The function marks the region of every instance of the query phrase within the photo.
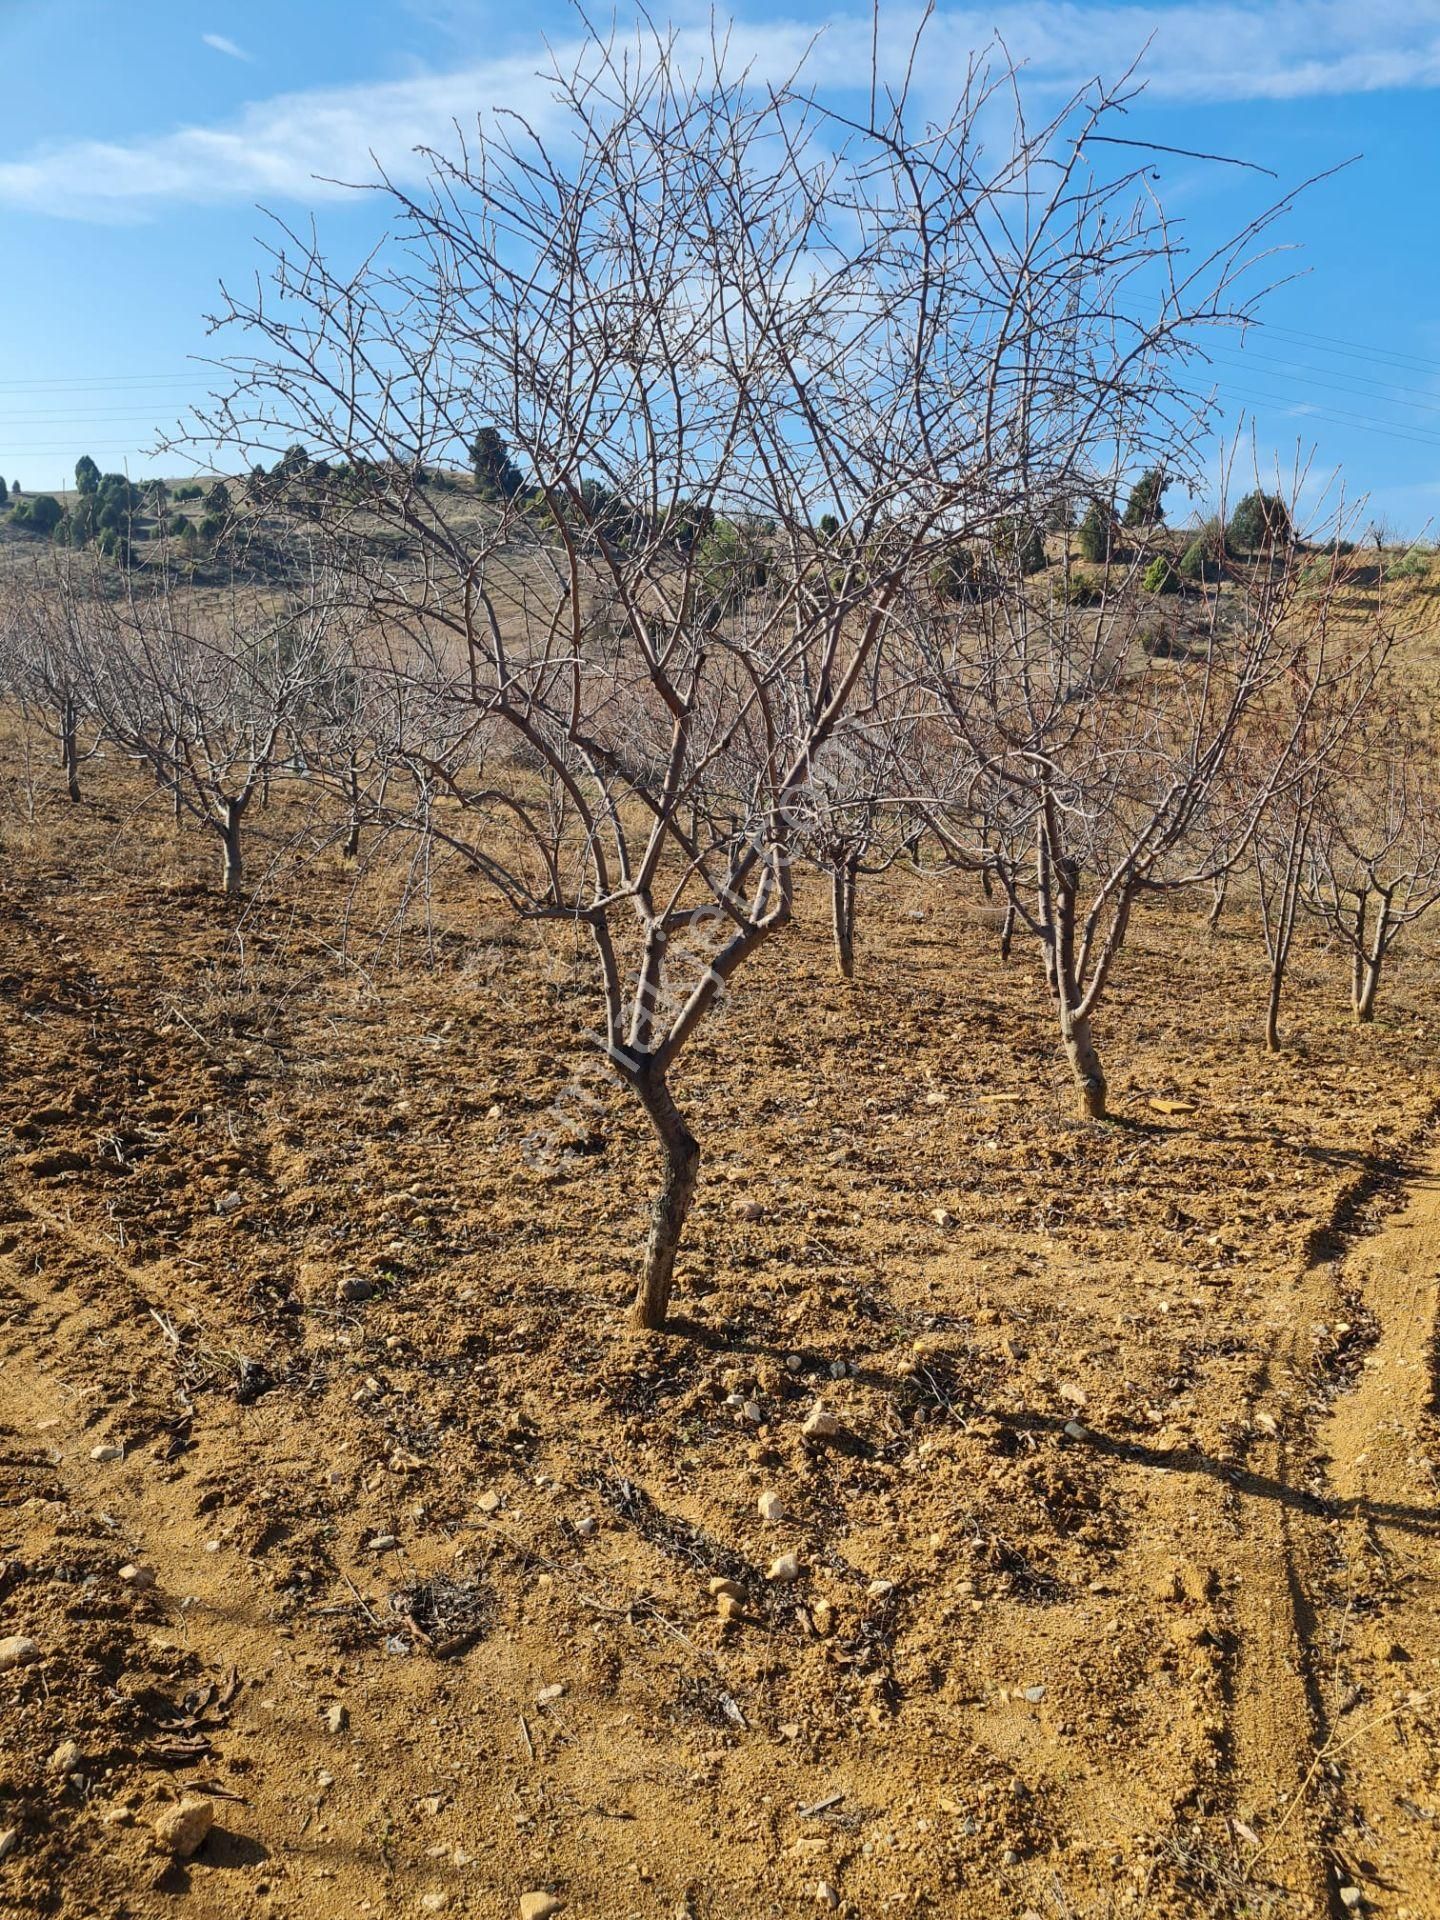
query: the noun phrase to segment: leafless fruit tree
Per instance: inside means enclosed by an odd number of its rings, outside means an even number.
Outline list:
[[[1268,555],[1235,575],[1164,654],[1143,647],[1147,602],[1136,592],[1138,561],[1111,567],[1100,606],[1075,606],[1056,580],[1021,581],[960,614],[927,612],[918,625],[950,762],[939,753],[932,824],[955,865],[994,872],[1020,926],[1036,938],[1082,1117],[1104,1118],[1108,1088],[1091,1027],[1139,899],[1207,884],[1245,858],[1258,818],[1297,780],[1319,749],[1306,725],[1333,672],[1323,644],[1323,603],[1298,606],[1291,557]],[[1285,723],[1262,733],[1283,691],[1290,709]]]
[[[241,829],[261,785],[294,749],[298,727],[324,696],[335,667],[331,638],[335,612],[332,585],[321,576],[285,592],[233,584],[228,590],[204,593],[178,588],[165,573],[119,581],[103,563],[73,558],[56,568],[46,596],[63,607],[74,655],[71,669],[100,728],[122,751],[147,765],[173,802],[177,818],[187,817],[217,838],[221,860],[221,883],[227,894],[239,892],[245,878]]]
[[[1308,839],[1303,902],[1349,954],[1351,961],[1351,1007],[1356,1024],[1371,1023],[1382,970],[1400,934],[1440,901],[1440,785],[1437,781],[1435,717],[1412,692],[1390,683],[1351,733],[1342,757],[1319,792]]]
[[[1089,140],[1126,97],[1094,88],[1040,125],[1026,123],[1004,61],[964,75],[953,115],[923,124],[878,79],[871,114],[850,122],[815,101],[803,66],[786,86],[763,87],[732,71],[723,46],[693,65],[663,36],[590,43],[573,71],[557,72],[543,124],[497,112],[433,167],[424,194],[375,187],[395,222],[389,240],[351,271],[336,267],[314,235],[281,230],[263,292],[229,299],[220,321],[249,335],[248,349],[226,359],[230,392],[194,429],[255,463],[299,442],[312,462],[308,522],[358,554],[348,583],[369,624],[377,726],[413,800],[410,823],[460,857],[519,914],[581,924],[593,938],[599,1047],[654,1127],[664,1161],[633,1322],[663,1325],[701,1149],[671,1090],[677,1059],[746,960],[787,923],[805,791],[907,595],[946,555],[1071,482],[1093,443],[1133,411],[1164,412],[1156,351],[1194,306],[1140,171],[1096,172]],[[473,442],[479,493],[452,478]],[[729,588],[712,591],[717,551]]]
[[[87,718],[72,600],[49,590],[52,570],[47,556],[24,573],[7,579],[0,597],[0,681],[19,706],[27,724],[32,721],[55,742],[69,800],[78,804],[82,797],[79,768],[98,749],[98,735],[92,735],[89,746],[82,744],[82,729]]]

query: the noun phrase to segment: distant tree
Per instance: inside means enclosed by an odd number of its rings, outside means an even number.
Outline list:
[[[1267,547],[1284,547],[1294,537],[1290,514],[1284,501],[1258,490],[1245,495],[1235,509],[1229,524],[1228,536],[1231,547],[1236,551],[1255,552]]]
[[[826,513],[821,518],[819,524],[819,531],[822,537],[828,540],[832,540],[839,534],[839,521],[836,515],[832,513]]]
[[[167,526],[167,532],[171,537],[180,538],[185,536],[191,529],[191,522],[184,513],[177,512],[171,516]]]
[[[92,457],[87,454],[81,456],[75,467],[75,479],[77,491],[83,495],[93,494],[98,490],[101,477],[100,469]]]
[[[1179,571],[1184,578],[1197,583],[1217,579],[1222,574],[1224,562],[1232,556],[1232,548],[1224,523],[1216,516],[1204,523],[1180,560]]]
[[[1130,529],[1153,527],[1164,520],[1162,497],[1169,482],[1159,469],[1151,468],[1143,473],[1132,491],[1123,516],[1123,526]]]
[[[994,549],[997,561],[1007,573],[1017,573],[1027,576],[1043,570],[1048,563],[1042,532],[1031,522],[1012,517],[1001,522],[994,537]]]
[[[22,493],[21,481],[16,477],[11,484],[11,491],[13,496],[18,499]]]
[[[64,516],[62,507],[53,496],[41,495],[27,502],[23,510],[16,510],[15,523],[27,525],[37,534],[50,537]]]
[[[198,530],[200,538],[208,542],[213,542],[219,538],[224,529],[224,521],[217,515],[211,514],[205,516],[200,522]]]
[[[225,482],[217,480],[204,496],[204,507],[207,514],[213,516],[225,516],[230,512],[232,503],[229,490]]]
[[[477,490],[485,498],[511,500],[524,486],[524,476],[510,459],[505,441],[495,427],[483,427],[476,435],[469,449]]]
[[[1095,497],[1090,503],[1079,527],[1078,542],[1081,556],[1093,564],[1102,564],[1111,559],[1118,558],[1120,545],[1112,506]]]
[[[1156,555],[1146,570],[1141,583],[1144,591],[1153,594],[1163,594],[1178,591],[1181,579],[1173,562],[1167,554]]]

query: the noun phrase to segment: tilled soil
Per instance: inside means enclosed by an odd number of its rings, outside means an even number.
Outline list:
[[[1435,1337],[1440,1221],[1433,961],[1405,955],[1370,1031],[1347,1026],[1339,958],[1308,951],[1297,967],[1281,1057],[1260,1050],[1264,964],[1240,909],[1220,927],[1141,912],[1100,1026],[1117,1121],[1074,1121],[1031,952],[1006,966],[972,895],[896,875],[860,899],[860,980],[832,978],[819,887],[690,1052],[677,1089],[706,1154],[669,1334],[636,1339],[623,1328],[654,1166],[640,1120],[589,1064],[583,947],[516,928],[442,875],[430,920],[377,944],[389,872],[352,887],[339,861],[275,866],[259,904],[227,905],[204,884],[206,857],[102,766],[81,808],[42,800],[27,826],[12,786],[0,887],[0,1634],[33,1638],[41,1657],[0,1675],[0,1912],[40,1916],[517,1914],[522,1894],[551,1891],[577,1916],[714,1920],[813,1912],[1012,1916],[1440,1914]],[[185,1793],[212,1800],[216,1828],[188,1864],[156,1852],[153,1821]],[[818,1399],[839,1418],[832,1439],[800,1433]],[[709,1583],[734,1582],[740,1617],[723,1620]]]

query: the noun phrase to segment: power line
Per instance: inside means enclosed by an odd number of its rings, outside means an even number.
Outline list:
[[[1440,434],[1411,433],[1394,426],[1380,426],[1364,416],[1306,407],[1303,419],[1367,432],[1398,441],[1440,450]],[[1232,388],[1216,387],[1221,397],[1236,400],[1247,407],[1262,406],[1294,409],[1297,405],[1295,395],[1254,394],[1244,393]]]
[[[1334,354],[1400,366],[1432,374],[1440,370],[1440,364],[1435,359],[1412,355],[1400,350],[1343,341],[1268,322],[1255,323],[1260,332],[1303,343]]]

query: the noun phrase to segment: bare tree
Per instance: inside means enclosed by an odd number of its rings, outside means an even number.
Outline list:
[[[280,230],[264,294],[229,298],[220,320],[259,344],[226,362],[230,393],[196,424],[196,439],[240,452],[246,467],[300,442],[310,463],[305,512],[351,556],[350,588],[371,624],[376,723],[412,802],[408,822],[465,862],[518,913],[583,925],[593,940],[599,1048],[654,1127],[664,1163],[633,1320],[661,1326],[701,1153],[671,1086],[681,1052],[746,961],[787,922],[803,797],[908,592],[954,550],[1074,487],[1078,461],[1133,414],[1137,445],[1177,398],[1166,361],[1186,320],[1226,310],[1232,258],[1205,263],[1206,292],[1182,270],[1140,170],[1099,171],[1113,149],[1088,143],[1126,96],[1093,89],[1035,127],[1020,112],[1008,66],[974,67],[949,118],[919,127],[877,80],[871,117],[853,123],[817,104],[804,79],[765,89],[729,72],[724,48],[692,70],[663,36],[588,45],[574,71],[556,73],[546,130],[499,113],[433,168],[423,196],[380,182],[395,238],[350,273],[335,267],[314,235]],[[435,485],[472,447],[476,486]],[[996,135],[1004,102],[1015,101],[1010,141]]]
[[[51,593],[63,604],[74,653],[72,669],[104,733],[126,753],[149,766],[181,817],[189,817],[219,841],[221,884],[227,893],[239,892],[244,880],[242,828],[261,785],[291,748],[291,725],[309,709],[334,667],[328,644],[334,596],[322,578],[286,595],[233,585],[227,593],[203,594],[178,590],[164,572],[143,583],[130,579],[119,592],[100,567],[76,564],[57,570]]]
[[[1308,840],[1303,902],[1351,956],[1351,1009],[1357,1025],[1372,1022],[1382,970],[1400,934],[1440,901],[1440,828],[1434,742],[1435,718],[1412,693],[1391,685],[1352,733],[1342,760],[1318,793]]]
[[[82,722],[86,719],[79,647],[73,625],[74,605],[70,597],[52,592],[53,570],[43,561],[24,574],[7,579],[0,602],[0,672],[5,688],[15,698],[27,723],[34,721],[55,743],[70,802],[81,802],[80,765],[97,751],[98,736],[85,747],[81,741]]]
[[[1142,648],[1145,612],[1135,593],[1138,556],[1110,570],[1099,607],[1076,607],[1061,582],[1021,583],[958,616],[931,613],[920,626],[936,707],[952,752],[931,821],[955,865],[994,872],[1017,920],[1041,945],[1049,991],[1083,1117],[1104,1118],[1108,1090],[1092,1027],[1138,899],[1212,883],[1243,859],[1261,815],[1298,779],[1319,749],[1306,730],[1318,697],[1334,676],[1323,642],[1323,602],[1299,614],[1293,565],[1264,561],[1239,571],[1162,655]],[[1290,707],[1286,723],[1257,736],[1283,691]]]

